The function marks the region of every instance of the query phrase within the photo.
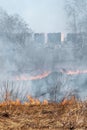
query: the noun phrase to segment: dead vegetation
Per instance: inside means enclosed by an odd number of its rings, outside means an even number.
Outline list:
[[[0,105],[0,130],[37,130],[58,130],[87,130],[87,103],[86,101],[82,102],[81,101],[77,101],[74,96],[67,100],[68,99],[64,99],[62,102],[58,103],[48,103],[46,100],[43,102],[42,103],[36,99],[34,99],[29,96],[28,97],[29,101],[23,104],[18,100],[14,101],[2,102]]]

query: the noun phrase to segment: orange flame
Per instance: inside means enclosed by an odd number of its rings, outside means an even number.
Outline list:
[[[31,96],[26,97],[29,99],[29,103],[33,105],[40,105],[40,101],[31,97]]]
[[[69,99],[64,98],[64,100],[60,103],[63,105],[70,104],[68,105],[73,104],[77,101],[76,100],[75,96],[73,96]]]
[[[35,80],[44,78],[48,76],[51,72],[47,71],[49,72],[45,72],[42,74],[40,74],[36,76],[30,76],[32,77],[22,75],[20,76],[16,76],[16,80],[26,80],[24,81],[29,80]]]
[[[45,100],[41,103],[44,105],[48,105],[48,101],[46,100]]]
[[[34,76],[28,76],[24,75],[16,76],[16,78],[14,79],[19,80],[26,80],[24,81],[29,80],[35,80],[44,78],[48,76],[51,72],[52,71],[46,71],[48,72],[43,72],[45,73],[41,74]],[[72,71],[74,70],[70,70],[66,71],[61,71],[62,73],[66,73],[68,75],[74,75],[83,74],[87,74],[87,70],[78,70]]]
[[[40,104],[44,105],[48,105],[48,101],[46,100],[45,99],[42,103],[37,99],[35,99],[30,96],[27,96],[27,97],[29,101],[29,103],[25,102],[25,104],[30,105],[28,104],[35,105],[40,105]]]
[[[28,101],[23,103],[23,105],[27,106],[32,105],[36,105],[34,106],[38,105],[42,105],[40,104],[44,105],[48,105],[48,101],[46,100],[45,100],[42,102],[41,102],[37,99],[32,98],[31,96],[27,96],[28,100]],[[6,101],[0,103],[0,106],[4,106],[11,105],[9,106],[13,105],[17,105],[16,106],[22,105],[21,101],[18,99],[17,99],[14,101],[10,100]]]
[[[0,102],[0,106],[13,105],[18,105],[16,106],[21,105],[21,103],[19,99],[15,100],[17,101],[8,100],[10,101],[5,101],[1,103]]]
[[[65,73],[68,75],[73,75],[82,74],[86,74],[87,72],[87,70],[80,70],[72,71],[70,70]]]

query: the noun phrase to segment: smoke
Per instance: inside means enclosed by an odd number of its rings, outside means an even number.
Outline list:
[[[40,45],[33,42],[25,43],[24,43],[23,47],[20,43],[16,42],[15,43],[10,41],[8,38],[2,37],[0,39],[0,73],[6,75],[12,76],[17,75],[26,74],[24,73],[30,74],[34,74],[43,73],[45,71],[53,71],[60,68],[61,69],[62,67],[69,66],[65,63],[68,63],[73,58],[72,53],[70,55],[70,49],[68,52],[68,49],[63,47],[59,48],[58,46],[55,48],[46,47],[45,45]],[[4,77],[2,75],[0,76]],[[63,65],[64,64],[66,65]]]
[[[62,77],[60,74],[61,69],[66,71],[67,70],[74,70],[86,68],[86,64],[85,62],[81,63],[79,58],[77,59],[74,54],[75,46],[68,42],[66,42],[62,44],[56,45],[48,43],[49,44],[43,44],[37,43],[27,37],[27,34],[31,32],[32,33],[31,29],[27,27],[26,28],[26,24],[19,16],[15,15],[11,16],[6,13],[5,14],[2,10],[0,17],[1,21],[0,26],[0,73],[0,80],[11,80],[15,79],[16,81],[16,76],[21,77],[21,75],[26,77],[26,75],[30,77],[32,77],[28,79],[35,79],[37,80],[31,81],[27,81],[23,83],[24,87],[28,90],[29,94],[32,94],[33,96],[40,97],[40,99],[47,98],[49,101],[52,97],[54,100],[55,96],[53,98],[51,94],[57,94],[57,101],[61,99],[65,96],[70,94],[70,92],[73,96],[73,94],[80,95],[80,97],[84,97],[84,92],[82,91],[86,90],[86,86],[87,82],[86,74],[80,74],[75,76],[75,75],[72,76],[62,73]],[[41,79],[38,79],[45,71],[46,73],[50,72],[49,75],[45,75],[46,77],[47,78],[42,77]],[[39,77],[37,78],[31,78],[34,76]],[[55,93],[55,90],[57,90],[57,93]],[[84,62],[86,57],[84,57]],[[50,73],[52,72],[57,72],[55,73]],[[22,82],[21,80],[19,83]],[[4,31],[2,30],[5,29]]]

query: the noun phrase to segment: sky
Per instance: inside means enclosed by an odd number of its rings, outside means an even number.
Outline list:
[[[5,10],[10,14],[19,14],[29,25],[34,32],[42,32],[46,33],[51,32],[62,32],[62,33],[66,31],[66,21],[64,9],[64,0],[0,0],[0,7],[1,7]]]

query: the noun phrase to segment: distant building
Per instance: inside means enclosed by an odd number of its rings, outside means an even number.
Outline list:
[[[49,43],[53,43],[58,44],[56,43],[61,43],[61,33],[48,33],[47,36],[47,42]]]
[[[26,33],[25,36],[26,42],[28,42],[33,41],[33,37],[32,33]]]
[[[83,35],[80,33],[68,33],[67,36],[67,41],[70,41],[74,43],[82,43],[83,41]]]
[[[34,36],[34,41],[38,43],[45,43],[45,34],[43,33],[35,33]]]

